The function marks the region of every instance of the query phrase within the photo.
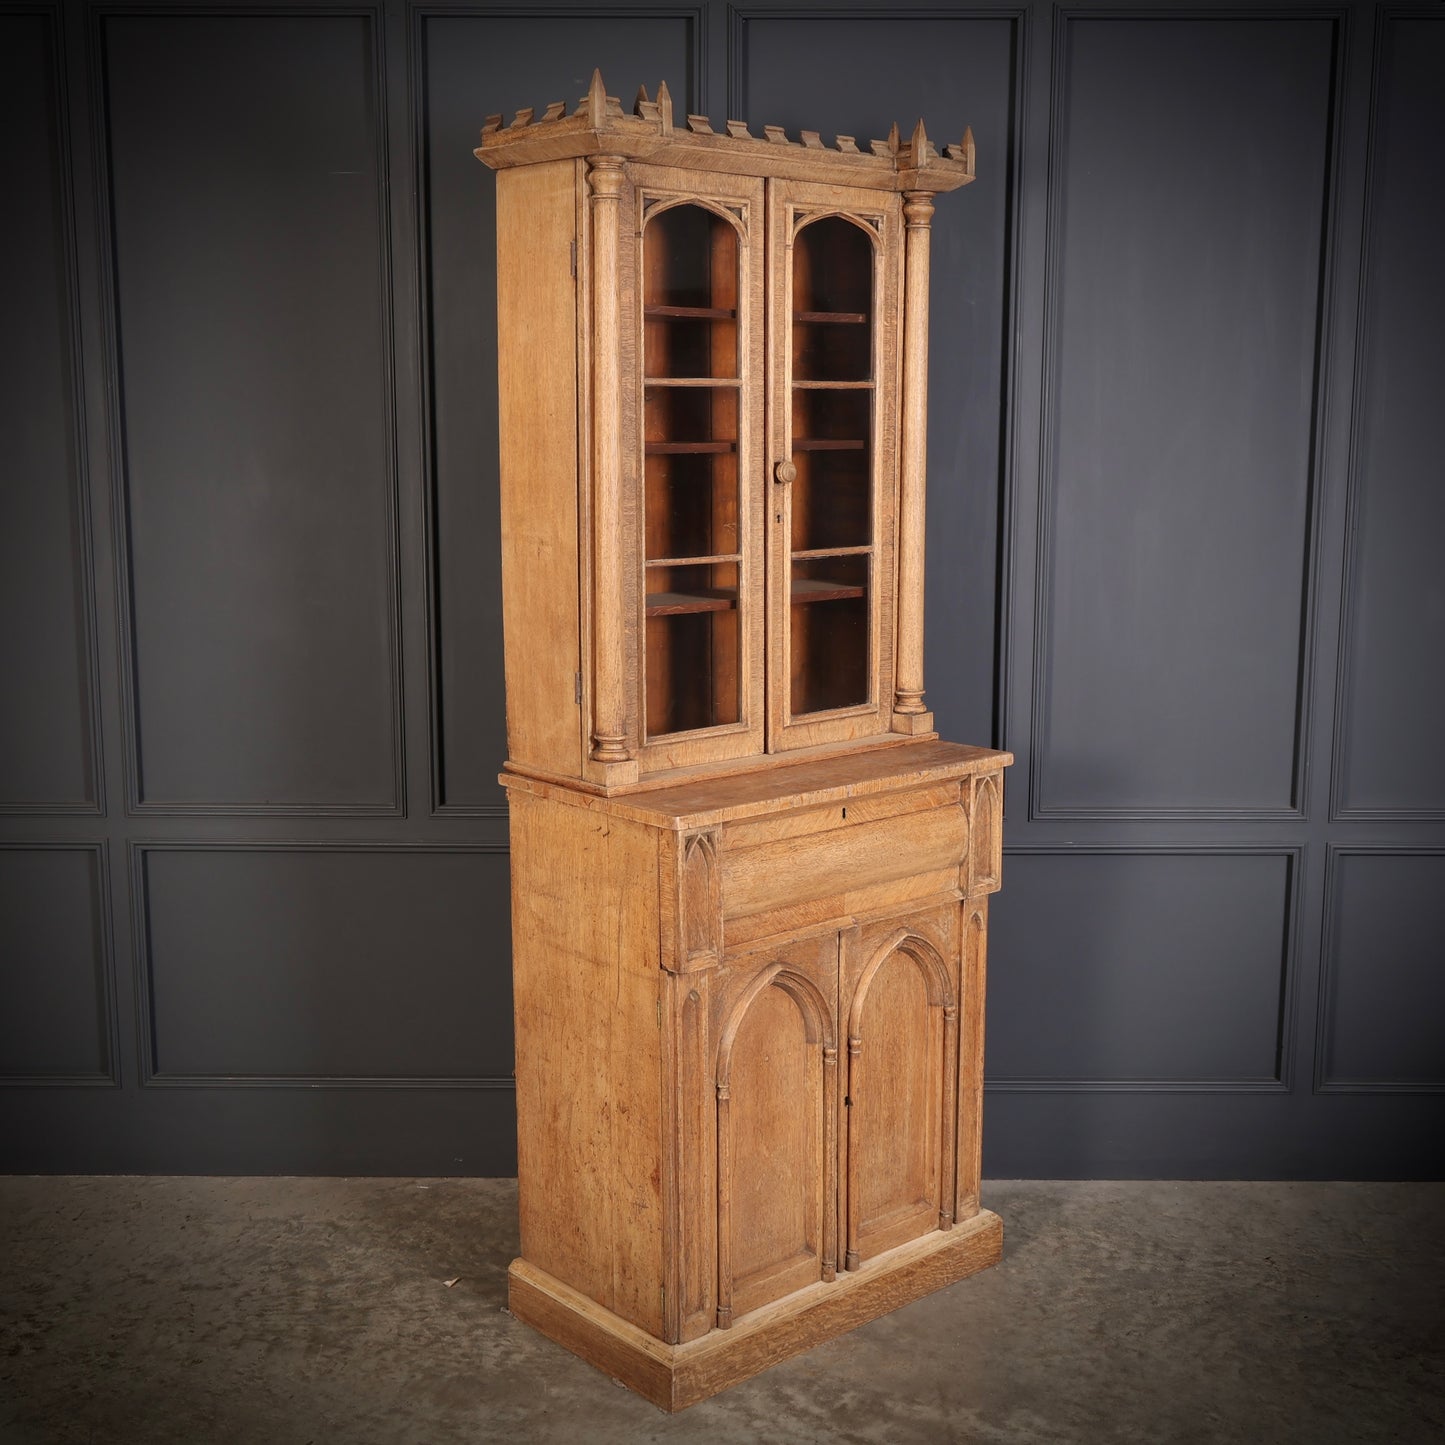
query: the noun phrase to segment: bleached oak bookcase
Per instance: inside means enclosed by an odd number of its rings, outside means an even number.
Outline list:
[[[972,137],[939,153],[922,129],[866,145],[674,116],[666,86],[625,113],[596,74],[580,105],[487,119],[476,155],[497,172],[502,552],[508,730],[521,1250],[509,1273],[512,1312],[666,1409],[680,1409],[797,1352],[998,1260],[1003,1227],[978,1198],[987,897],[1000,883],[1002,775],[1010,754],[938,741],[923,700],[924,493],[929,245],[932,198],[974,178]]]

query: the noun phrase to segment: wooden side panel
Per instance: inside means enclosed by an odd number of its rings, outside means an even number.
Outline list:
[[[582,763],[576,680],[580,667],[578,547],[577,338],[576,288],[572,275],[577,210],[575,161],[561,161],[497,174],[498,324],[502,531],[502,579],[505,639],[508,748],[510,760],[555,773],[577,777]]]
[[[514,791],[511,795],[513,950],[522,1258],[659,1337],[663,1327],[662,1067],[656,834],[643,826]]]

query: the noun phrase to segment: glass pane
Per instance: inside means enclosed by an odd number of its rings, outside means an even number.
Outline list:
[[[870,557],[866,553],[793,562],[791,600],[791,709],[794,715],[865,704],[870,700],[869,671],[869,583]]]
[[[735,450],[738,436],[738,389],[735,385],[676,387],[650,385],[645,388],[644,431],[647,453],[654,454],[687,450],[722,452]]]
[[[867,547],[871,541],[871,475],[866,451],[846,452],[797,451],[793,457],[798,476],[791,487],[791,543],[794,553],[840,548]]]
[[[871,700],[871,600],[874,385],[872,324],[875,250],[867,234],[855,223],[834,215],[804,226],[795,237],[793,256],[793,387],[791,405],[791,457],[797,473],[791,488],[790,704],[792,716],[869,704]]]
[[[650,378],[734,377],[738,376],[737,305],[739,277],[738,232],[718,214],[694,205],[680,205],[660,212],[648,221],[644,235],[644,375]]]
[[[795,239],[793,286],[793,380],[841,381],[871,378],[873,279],[873,246],[860,226],[836,215],[804,226]]]
[[[643,241],[644,375],[645,718],[647,738],[737,723],[741,716],[740,644],[745,600],[739,592],[740,555],[738,446],[741,426],[737,311],[740,256],[737,230],[721,216],[696,205],[678,205],[656,213],[646,224]]]
[[[737,454],[681,453],[652,455],[646,458],[646,554],[648,560],[735,555],[739,550]]]
[[[735,563],[648,568],[646,586],[646,724],[648,737],[735,723],[740,717],[738,567]]]

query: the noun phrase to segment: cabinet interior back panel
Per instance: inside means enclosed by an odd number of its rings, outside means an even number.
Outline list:
[[[370,24],[358,16],[108,17],[104,32],[141,802],[158,805],[395,806],[395,590],[385,262],[377,156],[378,114]]]

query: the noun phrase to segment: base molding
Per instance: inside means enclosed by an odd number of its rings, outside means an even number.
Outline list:
[[[1002,1220],[986,1210],[946,1231],[935,1232],[882,1254],[828,1283],[817,1283],[740,1318],[729,1330],[714,1330],[699,1339],[675,1347],[659,1340],[522,1259],[514,1260],[509,1269],[509,1306],[513,1315],[670,1413],[709,1397],[784,1360],[996,1263],[1002,1252]]]

